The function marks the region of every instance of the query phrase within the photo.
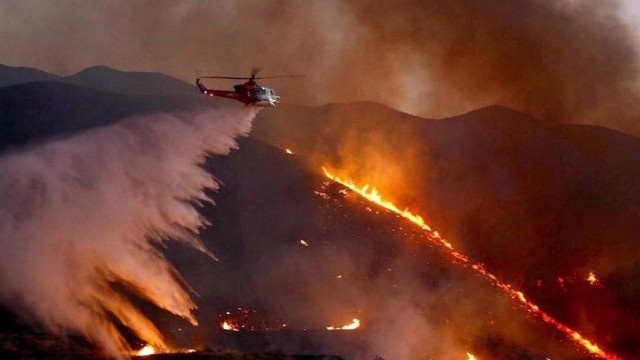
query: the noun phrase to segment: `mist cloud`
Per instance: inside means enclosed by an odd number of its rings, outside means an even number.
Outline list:
[[[129,347],[113,323],[116,319],[144,340],[161,348],[167,347],[163,337],[150,320],[122,294],[114,289],[114,285],[124,287],[161,308],[197,324],[193,311],[196,307],[186,284],[160,251],[166,240],[175,239],[214,257],[195,235],[207,223],[194,206],[210,200],[203,190],[218,188],[219,184],[200,166],[207,154],[224,155],[236,146],[234,137],[248,134],[255,111],[247,108],[233,108],[179,116],[162,114],[128,119],[111,126],[92,130],[68,139],[52,142],[33,149],[6,154],[0,160],[0,199],[0,299],[12,308],[57,334],[79,332],[98,343],[113,356],[121,356]]]

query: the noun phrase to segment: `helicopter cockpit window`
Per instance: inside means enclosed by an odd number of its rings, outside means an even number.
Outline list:
[[[256,90],[256,97],[260,98],[264,98],[269,96],[267,89],[266,89],[263,87],[258,87]]]

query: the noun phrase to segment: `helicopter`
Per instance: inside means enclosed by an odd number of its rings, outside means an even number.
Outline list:
[[[262,79],[267,79],[291,77],[301,77],[301,75],[285,75],[265,77],[256,77],[258,69],[254,69],[250,77],[236,77],[214,76],[203,76],[196,79],[196,84],[201,92],[205,95],[212,97],[218,96],[233,99],[249,105],[264,107],[274,107],[278,105],[280,97],[273,89],[265,86],[259,85],[255,80]],[[243,80],[247,80],[245,83],[233,85],[234,90],[218,90],[210,89],[202,84],[201,79],[220,79]]]

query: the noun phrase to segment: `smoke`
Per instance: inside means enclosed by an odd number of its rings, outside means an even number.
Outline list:
[[[211,201],[204,191],[218,189],[219,183],[200,166],[208,154],[225,155],[236,146],[234,137],[247,135],[256,111],[248,108],[228,108],[193,114],[172,115],[162,114],[127,119],[108,127],[95,129],[67,139],[48,143],[39,147],[4,155],[0,160],[0,199],[0,295],[3,302],[56,334],[79,332],[100,345],[112,356],[120,357],[129,347],[117,328],[116,322],[130,329],[141,339],[161,349],[168,347],[155,325],[116,287],[124,288],[175,315],[197,324],[193,311],[196,307],[189,290],[180,275],[164,257],[162,249],[168,240],[177,240],[213,257],[196,235],[207,222],[198,212],[197,205]]]
[[[396,83],[401,90],[399,98],[391,103],[405,102],[410,108],[425,115],[444,116],[473,110],[483,106],[498,104],[507,106],[543,120],[570,122],[591,122],[627,121],[626,126],[631,126],[640,113],[637,106],[638,58],[630,32],[618,18],[619,6],[618,2],[529,0],[517,2],[460,0],[446,1],[406,1],[373,5],[366,1],[354,4],[356,17],[366,30],[360,51],[352,52],[350,63],[366,66],[370,74],[386,70],[380,98],[398,98],[385,84]],[[364,86],[373,87],[379,76],[363,77]],[[416,84],[415,77],[427,85]]]
[[[104,64],[126,70],[159,71],[191,81],[196,73],[219,75],[244,75],[254,66],[263,66],[265,76],[281,73],[304,73],[305,80],[273,80],[273,86],[282,91],[284,102],[313,103],[359,100],[376,101],[420,116],[437,117],[455,115],[487,105],[505,105],[543,120],[600,124],[638,134],[638,63],[636,33],[621,19],[629,1],[566,0],[480,1],[476,0],[424,1],[404,0],[384,3],[366,0],[350,1],[287,1],[263,2],[249,0],[224,4],[190,1],[162,6],[147,1],[125,2],[112,1],[83,4],[62,1],[43,5],[40,1],[2,2],[0,33],[7,38],[0,45],[0,54],[9,64],[34,66],[62,74],[71,74],[91,65]],[[47,46],[24,46],[25,42]],[[90,48],[90,53],[76,50]]]

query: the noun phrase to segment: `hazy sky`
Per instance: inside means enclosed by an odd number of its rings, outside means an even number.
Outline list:
[[[508,106],[544,120],[597,123],[636,132],[636,94],[630,95],[630,87],[638,84],[639,65],[636,54],[640,48],[640,4],[634,0],[521,0],[516,2],[460,0],[440,1],[420,1],[402,0],[393,2],[322,0],[225,1],[113,0],[106,1],[56,0],[3,0],[0,4],[0,64],[35,67],[61,75],[70,75],[92,65],[106,65],[123,70],[163,72],[190,82],[199,74],[247,75],[252,67],[263,66],[263,75],[302,73],[308,76],[303,80],[277,80],[270,84],[282,92],[285,102],[312,103],[359,100],[373,100],[419,115],[438,117],[450,115],[497,103]],[[608,118],[618,119],[614,125]]]
[[[218,38],[235,38],[232,31],[238,23],[249,23],[256,20],[262,24],[262,20],[254,18],[255,13],[240,14],[236,10],[242,6],[236,6],[233,1],[214,0],[210,1],[171,1],[73,0],[3,0],[0,4],[0,63],[7,65],[35,67],[61,75],[70,75],[92,65],[106,65],[125,70],[162,71],[189,81],[194,70],[192,64],[175,63],[170,59],[158,59],[152,48],[160,43],[170,46],[180,45],[176,51],[184,50],[185,44],[211,37],[210,43],[216,43]],[[228,19],[230,31],[225,33],[209,33],[192,40],[187,37],[192,32],[183,32],[185,24],[193,11],[201,11],[214,22],[219,22],[222,15]],[[640,2],[633,0],[622,0],[621,16],[635,32],[636,39],[640,44]],[[343,18],[322,18],[325,14],[319,14],[317,10],[334,6],[338,9],[340,1],[298,1],[296,8],[302,8],[319,17],[316,22],[333,22],[335,26],[342,26]],[[221,60],[211,57],[211,69],[198,69],[205,71],[222,67]],[[281,26],[265,23],[265,27],[259,30],[266,33],[274,31]],[[190,24],[201,27],[205,33],[213,24]],[[193,63],[201,63],[200,55],[193,53]],[[225,60],[223,62],[246,63],[244,59]],[[246,43],[246,46],[271,46],[267,44]],[[207,40],[199,44],[207,54]],[[290,38],[292,34],[280,33],[279,37]],[[257,65],[261,59],[246,60]],[[240,2],[247,4],[257,4],[254,0]],[[216,49],[224,54],[227,49]],[[184,54],[175,53],[182,59]],[[576,2],[589,2],[582,0],[572,0]],[[292,0],[285,3],[291,7]],[[159,18],[153,14],[162,14]]]

